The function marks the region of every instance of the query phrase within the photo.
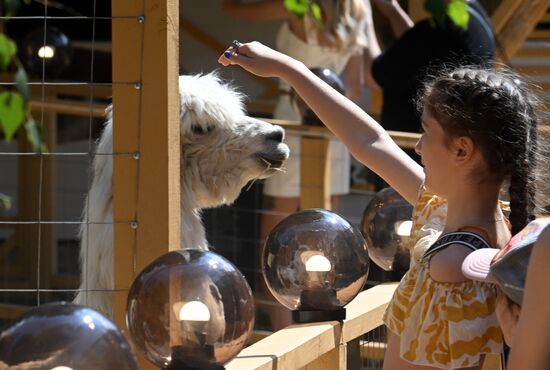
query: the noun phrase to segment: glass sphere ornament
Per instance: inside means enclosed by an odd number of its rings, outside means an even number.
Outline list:
[[[387,271],[406,271],[409,269],[410,257],[410,252],[407,245],[411,231],[413,206],[392,188],[385,188],[376,193],[368,204],[363,213],[361,224],[362,233],[366,240],[370,258],[380,267]]]
[[[262,270],[267,286],[275,298],[283,305],[293,311],[294,322],[307,322],[345,319],[345,306],[358,294],[366,281],[369,268],[369,259],[365,241],[359,230],[338,214],[322,209],[309,209],[292,214],[281,221],[269,234],[262,255]]]
[[[232,359],[244,347],[252,332],[254,319],[254,304],[251,290],[243,275],[235,266],[221,256],[209,251],[188,249],[168,252],[149,264],[137,277],[130,288],[127,304],[127,321],[130,333],[136,345],[152,363],[161,368],[172,369],[223,369],[223,364]]]
[[[72,56],[72,50],[69,39],[62,31],[55,27],[48,26],[45,31],[43,27],[39,27],[29,32],[23,39],[21,45],[20,57],[28,72],[37,76],[41,76],[43,72],[43,64],[45,75],[51,77],[59,77],[66,69],[70,65]],[[44,38],[44,30],[47,35]]]
[[[101,369],[138,370],[136,359],[125,337],[115,324],[93,309],[68,303],[53,303],[39,306],[28,311],[17,319],[0,334],[0,368],[44,370],[94,370]]]
[[[300,116],[304,125],[319,126],[325,126],[318,117],[296,92],[292,88],[290,92],[291,102],[294,109]],[[330,86],[340,93],[344,95],[346,94],[345,84],[337,73],[328,68],[318,68],[309,68],[313,73]]]

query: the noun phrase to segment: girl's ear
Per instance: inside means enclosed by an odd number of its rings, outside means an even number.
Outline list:
[[[473,141],[470,137],[466,136],[462,136],[453,140],[452,145],[452,149],[454,154],[455,162],[458,165],[464,164],[469,162],[473,158],[475,151],[475,145]]]

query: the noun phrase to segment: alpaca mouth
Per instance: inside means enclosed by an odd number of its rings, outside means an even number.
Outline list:
[[[259,155],[258,157],[264,164],[268,166],[269,169],[277,169],[281,168],[286,158],[277,158],[271,157],[264,155]]]

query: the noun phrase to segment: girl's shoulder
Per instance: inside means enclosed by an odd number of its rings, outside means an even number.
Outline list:
[[[432,280],[444,283],[461,283],[469,280],[462,274],[462,263],[464,260],[473,250],[461,244],[452,244],[432,256],[429,261],[429,273]]]

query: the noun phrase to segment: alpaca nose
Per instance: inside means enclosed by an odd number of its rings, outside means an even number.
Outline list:
[[[275,127],[277,128],[273,130],[267,134],[266,138],[269,140],[275,141],[278,142],[282,142],[284,137],[284,132],[282,128],[278,127]]]

